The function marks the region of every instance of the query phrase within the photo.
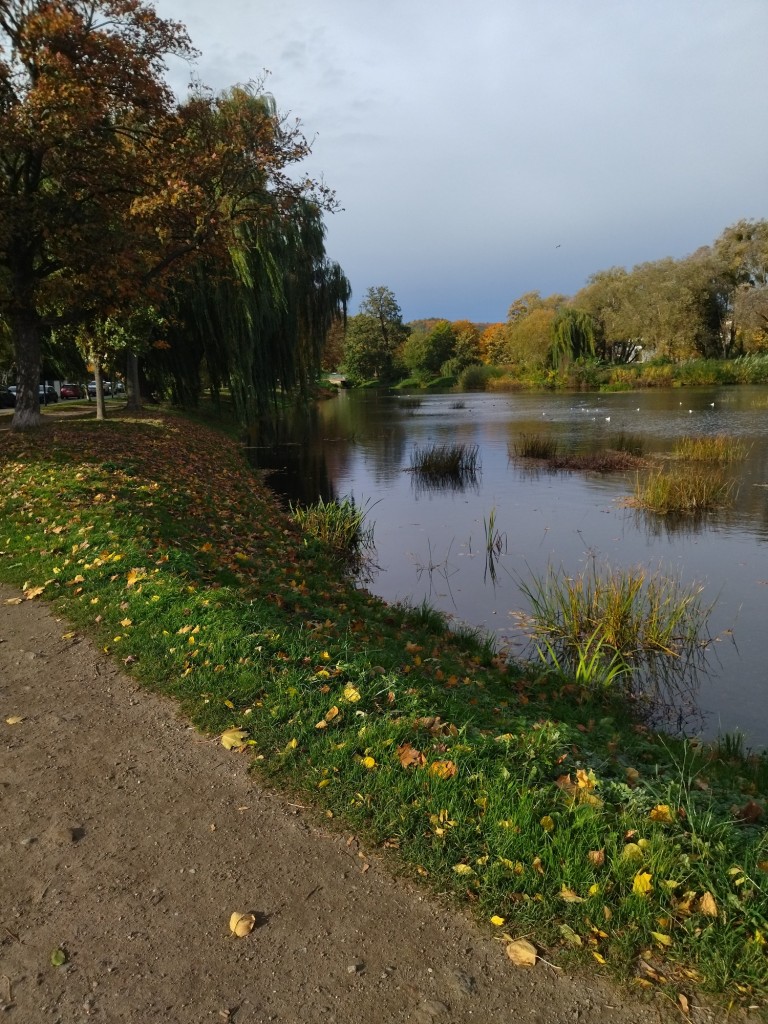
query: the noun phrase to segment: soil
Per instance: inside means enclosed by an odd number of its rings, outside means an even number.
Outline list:
[[[534,968],[514,968],[502,945],[458,910],[392,872],[390,865],[347,833],[332,832],[296,801],[264,789],[249,771],[247,755],[233,753],[191,728],[173,703],[142,688],[39,600],[8,604],[19,592],[0,586],[0,1018],[30,1024],[84,1024],[88,1022],[146,1024],[370,1022],[429,1024],[658,1024],[682,1019],[671,999],[660,994],[645,1002],[596,975],[571,976],[540,961]],[[229,933],[231,912],[254,912],[257,926],[243,939]],[[723,1019],[719,1012],[695,1006],[689,1019],[705,1024]]]

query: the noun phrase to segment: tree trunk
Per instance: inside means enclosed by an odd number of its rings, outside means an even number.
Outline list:
[[[96,417],[97,421],[103,421],[105,418],[101,360],[100,359],[100,354],[91,349],[91,361],[94,368],[94,376],[96,396]]]
[[[39,389],[41,366],[41,323],[36,313],[32,311],[13,314],[9,317],[14,345],[15,357],[18,372],[16,404],[11,426],[14,431],[22,432],[39,427],[42,422],[39,399]]]
[[[143,407],[140,386],[138,367],[138,359],[136,353],[131,350],[127,350],[126,381],[127,410],[135,412],[141,411]]]

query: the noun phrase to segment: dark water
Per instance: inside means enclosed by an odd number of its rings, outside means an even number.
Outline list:
[[[577,574],[591,560],[617,568],[639,565],[704,587],[704,603],[716,602],[709,619],[710,644],[705,670],[690,668],[665,725],[709,737],[739,729],[752,747],[768,746],[768,675],[763,644],[768,637],[768,387],[743,387],[602,394],[449,394],[414,397],[346,391],[285,423],[281,444],[252,450],[256,465],[276,468],[270,483],[289,500],[306,502],[352,495],[359,504],[371,506],[378,569],[367,587],[389,601],[429,602],[459,619],[484,628],[518,651],[523,643],[512,613],[528,609],[517,580],[545,573],[549,565]],[[555,436],[563,445],[585,451],[604,449],[619,434],[640,440],[646,452],[669,453],[684,436],[727,433],[748,443],[749,457],[733,469],[738,488],[732,508],[699,521],[658,519],[625,507],[621,501],[633,490],[634,473],[605,475],[530,470],[508,457],[508,448],[524,432]],[[413,448],[434,443],[478,444],[481,472],[462,489],[424,488],[408,470]],[[493,514],[500,544],[491,574],[486,556],[485,526]]]

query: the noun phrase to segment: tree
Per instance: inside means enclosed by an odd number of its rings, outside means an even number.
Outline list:
[[[595,354],[596,323],[588,313],[570,306],[566,306],[559,310],[552,323],[552,344],[550,356],[553,367],[558,368],[572,361]]]
[[[345,341],[344,366],[348,373],[359,379],[377,378],[383,380],[389,379],[393,374],[396,354],[409,334],[409,329],[403,324],[401,311],[393,292],[385,286],[372,286],[367,291],[357,315],[350,318]]]
[[[454,355],[457,338],[453,326],[448,320],[439,321],[430,331],[413,332],[405,342],[402,348],[401,358],[410,372],[417,375],[436,376],[440,371],[442,366]]]
[[[499,365],[509,361],[508,348],[508,325],[504,323],[491,323],[483,331],[479,339],[480,354],[482,361],[489,365]]]
[[[160,302],[170,281],[199,264],[201,254],[224,263],[235,229],[246,220],[261,220],[309,195],[324,209],[333,204],[327,189],[291,175],[287,169],[309,151],[298,126],[287,128],[276,116],[273,103],[250,87],[239,87],[217,98],[200,88],[178,106],[163,78],[165,56],[194,53],[182,25],[159,18],[142,0],[7,0],[0,4],[0,308],[13,337],[20,384],[13,428],[25,429],[39,422],[38,380],[42,339],[62,325],[93,322],[133,310],[136,302]]]

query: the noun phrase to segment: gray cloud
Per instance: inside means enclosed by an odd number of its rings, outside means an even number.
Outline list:
[[[300,117],[315,147],[306,169],[334,186],[344,210],[329,221],[328,250],[350,276],[357,300],[372,283],[393,287],[407,318],[435,315],[486,321],[503,318],[511,301],[526,290],[575,292],[595,270],[695,251],[740,217],[766,217],[768,142],[760,114],[768,87],[768,6],[761,0],[724,5],[718,0],[579,0],[487,0],[481,5],[463,0],[390,0],[386,7],[367,0],[326,0],[321,9],[309,0],[243,1],[159,0],[159,14],[184,21],[202,54],[197,74],[216,89],[272,71],[267,86],[282,109]],[[173,68],[174,85],[183,87],[189,71]]]

